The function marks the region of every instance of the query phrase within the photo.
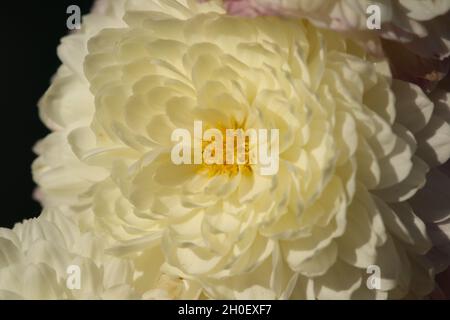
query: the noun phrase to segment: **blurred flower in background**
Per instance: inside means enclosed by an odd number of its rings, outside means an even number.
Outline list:
[[[344,33],[361,41],[371,51],[378,54],[386,54],[391,62],[394,77],[417,84],[429,92],[448,74],[450,49],[450,30],[448,26],[450,21],[450,2],[446,0],[432,1],[413,0],[395,1],[371,0],[339,0],[335,1],[321,0],[316,1],[300,0],[224,0],[225,6],[230,14],[243,16],[274,15],[303,18],[322,28],[327,28]],[[380,7],[381,17],[381,28],[377,30],[368,30],[367,25],[368,14],[367,8],[372,5]],[[376,34],[380,39],[374,38]]]

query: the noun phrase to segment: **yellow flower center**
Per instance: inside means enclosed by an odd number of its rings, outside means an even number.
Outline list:
[[[227,160],[227,139],[223,139],[222,144],[223,164],[215,164],[217,163],[209,164],[203,162],[198,172],[207,173],[208,177],[213,177],[217,175],[227,175],[230,177],[236,176],[239,172],[246,175],[250,175],[252,172],[249,153],[250,149],[250,137],[245,136],[245,164],[238,164],[238,137],[233,136],[233,160],[230,164]],[[232,128],[226,128],[221,122],[215,127],[221,132],[223,137],[227,137],[226,130],[231,129],[236,130],[241,129],[245,132],[245,119],[242,123],[238,123],[235,119],[232,122]],[[202,146],[202,157],[204,154],[206,149],[214,140],[212,141],[203,141]],[[214,152],[210,155],[214,156]]]

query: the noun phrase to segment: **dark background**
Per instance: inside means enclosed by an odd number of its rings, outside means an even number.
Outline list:
[[[0,11],[1,34],[0,43],[1,61],[3,69],[0,75],[2,82],[0,86],[0,103],[1,107],[0,118],[0,158],[1,164],[0,175],[0,227],[12,227],[15,223],[27,218],[38,216],[41,210],[40,205],[32,199],[32,193],[35,187],[31,174],[31,163],[36,157],[32,150],[33,145],[47,134],[47,130],[38,117],[37,102],[49,86],[51,76],[55,73],[60,63],[55,51],[61,38],[67,33],[66,20],[69,15],[65,12],[68,6],[74,4],[80,6],[82,14],[87,14],[91,7],[93,0],[23,0],[3,2]]]

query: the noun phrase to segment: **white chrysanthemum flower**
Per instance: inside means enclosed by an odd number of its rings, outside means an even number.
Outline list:
[[[425,183],[429,167],[446,161],[450,154],[448,120],[415,85],[391,80],[385,61],[368,57],[354,44],[337,33],[320,30],[305,21],[264,17],[249,19],[225,16],[223,9],[214,2],[200,4],[189,0],[129,0],[123,7],[123,21],[117,17],[111,28],[98,27],[96,33],[82,36],[83,46],[89,39],[87,51],[73,59],[63,45],[60,51],[64,65],[40,105],[43,120],[56,131],[36,148],[40,155],[34,167],[35,176],[42,189],[44,203],[68,205],[95,218],[84,223],[84,228],[105,232],[118,241],[109,252],[119,257],[142,255],[141,267],[150,277],[152,249],[161,248],[162,275],[159,281],[166,291],[177,292],[176,278],[200,285],[207,297],[218,298],[384,298],[423,297],[433,289],[433,269],[425,255],[431,247],[425,225],[415,214],[409,201]],[[202,120],[207,128],[280,129],[280,160],[278,174],[262,177],[256,165],[247,164],[240,166],[176,165],[171,162],[171,133],[176,127],[191,130],[195,120]],[[381,290],[368,290],[366,268],[375,264],[381,268]]]
[[[16,224],[13,230],[0,228],[0,299],[134,299],[138,298],[151,299],[172,299],[196,297],[199,293],[198,286],[193,286],[187,281],[161,274],[159,269],[163,261],[162,254],[158,248],[152,248],[128,258],[118,258],[108,253],[109,242],[98,234],[80,231],[70,212],[59,209],[48,209],[38,218],[29,220]]]
[[[112,256],[105,255],[106,243],[99,237],[91,233],[80,233],[76,223],[61,211],[49,210],[36,219],[32,219],[16,225],[12,230],[6,229],[0,229],[0,295],[2,299],[90,299],[122,297],[132,299],[135,295],[131,286],[133,271],[129,262]],[[80,278],[69,278],[72,275]]]

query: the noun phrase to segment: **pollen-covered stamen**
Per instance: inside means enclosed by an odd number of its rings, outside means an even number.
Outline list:
[[[249,130],[245,130],[245,121],[241,124],[234,120],[231,128],[226,128],[223,124],[219,123],[216,128],[221,134],[222,139],[216,140],[219,135],[211,137],[211,140],[203,140],[202,145],[202,156],[205,160],[198,171],[207,173],[209,177],[224,174],[233,177],[239,173],[248,174],[252,174],[252,164],[255,162],[250,151],[256,147],[256,134]]]

